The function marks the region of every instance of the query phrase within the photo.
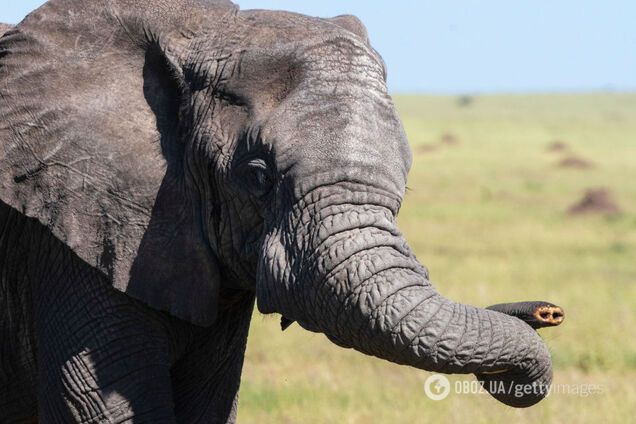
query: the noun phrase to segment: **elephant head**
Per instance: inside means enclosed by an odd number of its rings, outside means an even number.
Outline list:
[[[542,399],[551,380],[550,354],[538,334],[520,319],[500,312],[456,303],[435,292],[426,268],[418,262],[396,225],[412,157],[401,122],[386,88],[384,61],[370,45],[363,25],[354,16],[320,19],[285,12],[241,11],[228,1],[178,0],[167,2],[120,0],[51,0],[1,40],[0,57],[0,200],[44,224],[85,262],[100,270],[112,286],[158,309],[201,326],[213,323],[231,291],[255,292],[260,312],[277,313],[309,330],[323,333],[334,343],[401,364],[443,373],[474,373],[483,381],[505,382],[508,388],[532,383],[540,389],[520,395],[492,391],[497,398],[512,406],[529,406]]]

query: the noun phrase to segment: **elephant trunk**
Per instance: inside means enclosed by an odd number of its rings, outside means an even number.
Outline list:
[[[394,214],[386,207],[348,199],[345,204],[331,200],[332,206],[310,208],[289,219],[290,228],[269,234],[258,274],[267,278],[258,284],[258,299],[260,312],[278,312],[309,330],[323,333],[336,344],[400,364],[442,373],[474,373],[494,397],[510,406],[525,407],[535,404],[546,395],[552,376],[550,356],[545,344],[534,330],[520,319],[497,311],[482,309],[454,302],[438,294],[429,281],[427,270],[418,262],[395,225]]]

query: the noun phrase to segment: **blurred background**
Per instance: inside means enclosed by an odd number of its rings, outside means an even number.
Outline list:
[[[485,394],[451,394],[441,402],[427,399],[422,386],[429,373],[401,367],[334,346],[322,336],[302,331],[296,324],[282,334],[277,317],[254,314],[242,384],[239,423],[307,423],[486,422],[633,422],[636,411],[636,178],[636,3],[631,0],[534,2],[485,1],[393,2],[345,1],[237,0],[242,8],[283,9],[324,17],[347,13],[360,17],[368,28],[372,43],[388,63],[389,85],[408,134],[414,157],[408,192],[398,221],[419,259],[429,267],[436,289],[455,300],[480,306],[519,300],[548,300],[566,308],[566,322],[560,327],[541,331],[553,354],[557,392],[533,408],[518,411],[504,406]],[[0,7],[0,22],[16,23],[43,1],[22,0]],[[450,382],[475,380],[470,376],[453,376]],[[586,393],[591,384],[600,387],[600,393]]]

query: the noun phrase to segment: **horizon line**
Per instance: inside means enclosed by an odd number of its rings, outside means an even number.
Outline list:
[[[447,91],[443,90],[389,90],[390,96],[398,95],[446,96],[450,97],[473,96],[512,96],[535,95],[592,95],[605,94],[628,95],[636,95],[636,88],[627,88],[625,89],[573,89],[519,90],[471,90],[459,91],[451,90]]]

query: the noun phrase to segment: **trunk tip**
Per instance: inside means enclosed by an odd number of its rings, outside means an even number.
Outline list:
[[[563,322],[565,318],[565,314],[562,308],[558,306],[553,305],[540,306],[535,309],[533,315],[537,322],[541,324],[540,327],[554,326],[558,326]]]

